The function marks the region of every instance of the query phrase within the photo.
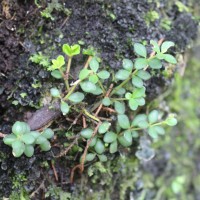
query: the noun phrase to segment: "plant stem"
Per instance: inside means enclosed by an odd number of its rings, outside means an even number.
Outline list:
[[[66,87],[68,86],[68,83],[62,70],[60,68],[58,69],[61,75],[64,80]]]
[[[72,57],[68,57],[68,60],[66,74],[66,85],[67,83],[66,87],[67,85],[67,89],[68,91],[70,87],[69,86],[69,76],[70,70],[72,59]]]
[[[78,80],[76,83],[76,84],[73,85],[70,89],[68,93],[64,98],[66,101],[69,97],[80,83],[81,81],[82,80]]]
[[[98,80],[98,83],[103,91],[104,96],[106,92],[106,91],[102,84],[100,80]]]
[[[123,98],[109,98],[112,99],[114,101],[122,101],[127,100],[129,99]]]
[[[85,64],[84,68],[87,69],[91,60],[93,57],[91,56],[89,56]]]
[[[114,88],[113,91],[112,91],[110,96],[112,96],[114,94],[125,85],[127,84],[134,74],[136,74],[138,70],[136,70],[132,72],[128,78],[129,79],[124,80],[121,84]]]

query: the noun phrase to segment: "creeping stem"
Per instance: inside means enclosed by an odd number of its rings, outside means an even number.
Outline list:
[[[64,98],[64,100],[67,100],[69,97],[80,83],[81,81],[82,80],[77,80],[72,87],[68,89],[69,92],[68,93]],[[84,68],[88,68],[90,60],[92,59],[92,56],[89,56],[84,67]],[[69,58],[68,64],[69,68],[67,71],[69,70],[70,71],[71,62]],[[67,82],[68,86],[66,87],[69,87],[69,84],[67,79]]]
[[[70,87],[69,86],[69,76],[70,70],[72,59],[72,57],[68,57],[68,60],[66,72],[66,83],[67,89],[68,91]]]
[[[112,91],[110,96],[112,96],[114,94],[125,85],[127,84],[134,74],[136,74],[138,70],[136,70],[132,72],[128,78],[129,79],[124,80],[121,84],[114,88],[113,91]]]

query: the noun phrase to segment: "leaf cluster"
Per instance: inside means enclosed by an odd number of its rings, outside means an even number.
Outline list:
[[[29,126],[27,123],[18,121],[12,126],[12,133],[8,135],[5,136],[3,140],[4,143],[12,147],[12,152],[15,157],[19,157],[24,153],[27,157],[31,157],[34,153],[34,147],[36,144],[39,145],[42,151],[49,151],[51,147],[50,143],[48,140],[52,138],[54,134],[54,133],[51,128],[50,130],[49,128],[46,129],[41,133],[37,131],[31,131]]]

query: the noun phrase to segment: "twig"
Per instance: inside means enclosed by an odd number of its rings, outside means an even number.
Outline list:
[[[80,134],[78,134],[70,145],[58,155],[53,157],[58,158],[63,156],[66,155],[69,151],[77,142],[80,136]]]
[[[111,84],[105,96],[105,97],[109,97],[110,94],[114,85],[112,84]],[[96,112],[94,116],[98,116],[98,115],[102,108],[103,104],[101,103]]]
[[[92,56],[89,56],[84,66],[85,69],[87,69],[92,58]]]
[[[101,120],[108,121],[112,122],[113,120],[111,118],[99,117],[97,117]]]
[[[54,165],[53,161],[51,161],[51,165],[53,170],[56,181],[58,181],[58,175]]]
[[[107,112],[113,113],[117,113],[114,109],[106,107],[102,107],[102,110],[109,111]]]
[[[98,129],[101,124],[101,122],[99,122],[96,127],[93,133],[91,138],[87,141],[87,144],[85,148],[84,152],[82,156],[81,163],[77,165],[72,169],[70,177],[70,183],[73,183],[74,175],[75,171],[77,170],[75,169],[80,169],[81,174],[84,170],[84,164],[87,153],[89,147],[91,142],[92,142],[92,140],[97,133]]]
[[[86,118],[83,116],[82,115],[83,123],[83,128],[86,128],[87,126],[86,122]]]
[[[66,83],[67,89],[69,92],[70,87],[69,86],[69,75],[71,66],[72,58],[73,57],[68,57],[68,61],[67,66],[65,77],[66,77]]]
[[[31,193],[30,198],[33,198],[34,197],[36,193],[38,193],[40,189],[45,189],[44,180],[43,180],[41,184],[39,186],[35,191]]]

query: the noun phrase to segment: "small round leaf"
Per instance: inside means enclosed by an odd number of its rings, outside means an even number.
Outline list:
[[[134,45],[134,49],[135,53],[139,54],[138,55],[146,58],[147,56],[147,51],[145,46],[139,43],[135,43]]]
[[[107,132],[104,136],[103,140],[104,140],[105,143],[111,143],[115,141],[116,141],[117,137],[117,135],[113,132]]]
[[[76,92],[72,94],[71,94],[68,99],[74,103],[78,103],[82,101],[84,98],[84,94],[80,92]]]
[[[33,156],[34,152],[34,147],[31,145],[25,145],[25,147],[24,154],[28,157],[29,157]]]
[[[34,143],[35,141],[35,137],[31,135],[33,134],[28,133],[21,136],[23,137],[20,138],[24,143],[29,145]]]
[[[51,139],[54,135],[54,133],[52,129],[48,128],[44,130],[42,134],[42,136],[46,138],[47,139]]]
[[[111,125],[111,123],[110,123],[106,121],[104,122],[99,126],[98,131],[101,135],[102,134],[108,131],[108,130]]]
[[[133,62],[129,59],[123,59],[123,68],[129,71],[132,71],[133,67]]]
[[[102,154],[105,150],[105,148],[103,143],[99,138],[96,143],[94,148],[95,150],[98,154]]]
[[[94,131],[90,128],[86,128],[81,131],[81,136],[87,139],[90,139],[91,138]]]
[[[62,101],[61,102],[60,107],[61,111],[63,114],[64,115],[65,115],[69,112],[70,108],[68,104],[66,102]]]
[[[108,71],[104,70],[101,71],[97,74],[99,78],[104,79],[108,79],[110,77],[110,73]]]

